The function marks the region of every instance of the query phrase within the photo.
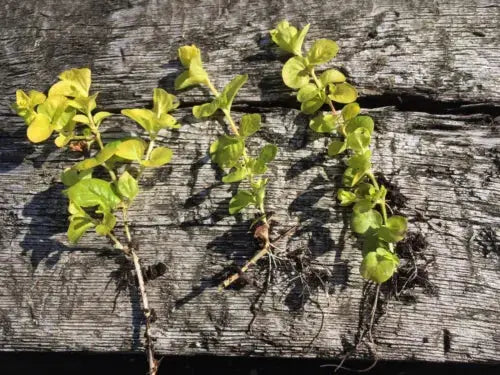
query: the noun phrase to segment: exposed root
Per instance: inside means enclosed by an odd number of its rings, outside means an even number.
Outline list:
[[[256,228],[254,235],[255,238],[259,240],[262,244],[261,249],[248,261],[245,264],[239,271],[238,273],[235,273],[227,278],[220,284],[218,289],[220,291],[228,287],[242,276],[251,266],[256,264],[259,260],[272,251],[270,250],[269,231],[269,224],[263,223]]]

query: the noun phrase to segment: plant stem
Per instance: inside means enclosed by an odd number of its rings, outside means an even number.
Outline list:
[[[102,141],[101,134],[99,131],[97,126],[96,126],[91,113],[89,112],[88,111],[87,116],[88,117],[90,122],[89,126],[95,136],[95,138],[101,150],[104,149],[104,145]],[[107,163],[103,163],[103,165],[108,172],[112,180],[112,181],[116,181],[117,179],[116,175],[112,169],[105,164]]]
[[[383,224],[386,225],[388,220],[388,216],[387,213],[385,196],[382,198],[377,202],[380,207],[381,212],[383,220]],[[366,175],[368,176],[377,191],[380,191],[380,187],[372,171],[370,170]],[[389,250],[394,253],[394,247],[393,243],[389,243]]]
[[[153,338],[151,332],[151,322],[152,315],[146,291],[144,279],[140,263],[140,259],[132,248],[129,248],[131,258],[134,264],[137,279],[143,307],[143,313],[146,319],[146,326],[145,330],[146,346],[147,355],[149,367],[149,375],[156,375],[158,368],[158,362],[154,357]]]
[[[263,257],[269,253],[270,245],[268,241],[263,248],[258,252],[248,261],[245,264],[241,269],[239,273],[235,273],[222,282],[219,287],[219,291],[221,291],[229,286],[241,277],[242,274],[248,270],[251,266],[255,264]]]
[[[139,257],[131,246],[124,247],[122,243],[111,232],[108,235],[115,245],[115,247],[121,249],[126,255],[131,257],[134,267],[141,297],[143,314],[146,319],[146,327],[145,331],[146,345],[146,352],[148,360],[149,370],[149,375],[156,375],[158,368],[158,362],[154,357],[153,337],[151,333],[152,311],[150,307],[141,266]],[[124,209],[124,224],[126,229],[127,239],[130,245],[131,238],[126,221],[126,209]]]
[[[129,244],[132,240],[130,231],[128,223],[128,207],[123,207],[122,211],[123,215],[123,219],[124,229],[127,239],[127,240]]]
[[[222,109],[223,112],[230,125],[231,129],[234,134],[238,136],[239,132],[237,127],[234,121],[231,116],[230,111],[225,109]],[[210,80],[207,80],[206,84],[214,96],[218,97],[219,96],[219,92],[218,91],[215,87]]]
[[[149,160],[152,152],[154,148],[155,142],[155,138],[151,138],[148,148],[146,152],[145,159],[143,160]],[[145,167],[141,165],[138,173],[136,177],[136,180],[139,181],[145,169]]]

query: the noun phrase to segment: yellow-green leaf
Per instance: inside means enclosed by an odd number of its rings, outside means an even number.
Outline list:
[[[325,63],[335,57],[338,51],[338,47],[337,43],[331,40],[325,39],[320,39],[315,41],[308,53],[307,58],[309,63],[314,65],[319,64]]]
[[[153,92],[153,111],[159,119],[162,114],[167,113],[178,107],[180,103],[175,96],[169,93],[165,90],[160,88],[155,88]]]
[[[302,57],[296,56],[289,59],[284,65],[282,71],[282,75],[284,83],[289,87],[294,89],[298,89],[306,85],[310,80],[309,74],[306,69],[306,66]]]
[[[115,154],[116,155],[127,160],[140,161],[143,157],[146,147],[146,142],[139,138],[132,138],[134,139],[129,139],[121,142],[116,149]]]
[[[333,101],[340,103],[349,103],[354,102],[357,98],[357,91],[354,87],[349,84],[344,82],[339,84],[334,85],[333,93],[331,89],[329,96]],[[330,85],[331,88],[333,85]]]
[[[141,165],[148,167],[159,167],[167,163],[171,160],[173,153],[171,149],[164,147],[156,147],[152,152],[149,160],[145,160],[141,161]]]
[[[50,122],[50,119],[46,115],[38,113],[28,127],[27,132],[27,136],[30,141],[34,143],[38,143],[43,141],[49,138],[53,132],[53,128]]]
[[[59,76],[61,81],[52,86],[49,92],[49,96],[57,95],[61,95],[75,97],[81,96],[85,97],[89,95],[89,91],[91,83],[91,71],[87,68],[83,68],[79,69],[72,69],[62,72]]]
[[[335,69],[329,69],[325,71],[320,75],[319,79],[324,86],[328,85],[330,83],[341,83],[345,81],[346,79],[345,75],[339,71]]]

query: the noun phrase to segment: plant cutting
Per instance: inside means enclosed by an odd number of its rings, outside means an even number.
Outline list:
[[[209,117],[215,114],[218,110],[222,111],[229,126],[229,134],[225,134],[218,138],[210,147],[209,153],[212,161],[227,173],[221,178],[224,183],[239,183],[238,192],[231,199],[229,205],[229,214],[234,215],[249,207],[253,209],[256,214],[256,218],[251,227],[255,226],[254,236],[261,242],[261,248],[241,269],[239,273],[234,274],[222,282],[220,288],[226,288],[234,282],[253,265],[266,255],[271,254],[271,246],[269,238],[269,219],[265,209],[266,187],[268,183],[268,178],[261,177],[267,172],[267,164],[273,161],[278,151],[277,145],[269,144],[263,146],[259,153],[251,154],[246,145],[247,139],[256,133],[261,127],[261,116],[257,114],[246,114],[241,117],[238,126],[231,113],[232,103],[238,92],[248,79],[248,75],[237,75],[221,91],[217,90],[203,66],[200,50],[194,45],[186,45],[178,49],[179,59],[186,70],[179,75],[175,82],[175,88],[179,90],[196,85],[202,85],[208,88],[215,98],[211,101],[200,105],[194,106],[192,112],[197,119]]]
[[[102,137],[101,124],[113,114],[105,111],[96,111],[98,93],[90,94],[91,72],[88,68],[64,70],[59,76],[59,81],[50,87],[47,94],[33,90],[27,93],[21,90],[16,91],[16,102],[13,107],[17,114],[24,119],[27,126],[27,138],[34,143],[41,143],[56,134],[54,142],[57,147],[80,153],[84,156],[83,160],[63,170],[61,180],[66,187],[64,193],[68,199],[69,224],[67,232],[70,243],[77,243],[86,232],[93,231],[100,236],[106,237],[133,263],[142,302],[142,309],[145,319],[145,350],[147,355],[150,374],[157,374],[159,362],[155,357],[151,325],[154,319],[154,310],[150,307],[146,290],[146,283],[137,250],[133,243],[128,216],[128,212],[140,190],[139,181],[146,168],[161,167],[172,159],[172,152],[169,148],[156,145],[159,133],[164,129],[173,129],[181,127],[176,120],[169,112],[178,107],[179,103],[174,96],[159,87],[153,90],[153,109],[123,109],[121,113],[134,121],[145,131],[147,140],[137,136],[107,141]],[[125,241],[121,240],[116,229],[122,229]]]
[[[343,187],[338,190],[337,196],[342,206],[352,206],[351,229],[363,238],[362,260],[359,270],[363,277],[378,284],[374,306],[376,306],[380,285],[392,277],[399,265],[399,259],[395,251],[395,244],[404,239],[407,229],[407,219],[401,215],[389,215],[386,199],[388,191],[384,185],[378,182],[374,174],[370,146],[374,129],[374,120],[369,116],[360,114],[360,105],[355,102],[358,96],[357,91],[351,84],[347,83],[345,75],[337,69],[327,69],[319,74],[316,70],[319,65],[327,63],[335,57],[339,49],[337,43],[328,39],[317,39],[307,52],[303,53],[303,44],[310,25],[300,30],[285,21],[281,21],[276,28],[270,31],[271,38],[284,52],[294,55],[282,67],[282,77],[285,85],[297,91],[296,96],[301,106],[301,111],[308,115],[314,115],[309,124],[310,128],[316,132],[335,136],[328,147],[328,156],[344,156],[347,167],[343,175]],[[329,108],[329,112],[322,112],[325,103]],[[337,104],[343,104],[341,111],[336,108]]]

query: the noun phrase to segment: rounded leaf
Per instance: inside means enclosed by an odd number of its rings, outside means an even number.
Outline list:
[[[355,130],[359,128],[363,128],[367,130],[369,134],[373,134],[372,133],[374,129],[374,123],[373,119],[369,116],[357,116],[348,121],[346,128],[345,128],[347,133],[351,133],[355,131]],[[355,104],[357,103],[352,103]]]
[[[383,219],[380,213],[373,209],[371,209],[365,212],[354,212],[351,221],[351,227],[354,232],[359,234],[363,234],[370,228],[378,229],[382,225]]]
[[[240,135],[244,137],[247,137],[252,135],[260,129],[261,125],[261,118],[260,114],[247,114],[242,116],[240,123]]]
[[[388,280],[395,272],[399,263],[398,257],[394,254],[383,248],[377,248],[376,251],[369,251],[363,258],[363,260],[360,266],[360,273],[365,279],[373,281],[377,283],[382,283]]]
[[[129,139],[124,141],[120,143],[116,149],[115,154],[120,157],[129,160],[138,161],[142,159],[146,148],[146,142],[139,138]]]
[[[337,43],[331,40],[325,39],[320,39],[315,41],[308,53],[307,58],[309,63],[314,65],[319,64],[325,63],[335,57],[339,49]]]
[[[306,69],[303,57],[296,56],[289,59],[284,65],[282,71],[282,77],[285,84],[289,87],[295,89],[299,89],[309,83],[310,79],[309,74]]]
[[[310,100],[317,96],[319,91],[318,87],[313,83],[309,83],[300,88],[300,89],[297,94],[297,100],[302,103]]]
[[[364,128],[359,128],[347,135],[346,140],[348,148],[349,148],[358,153],[364,152],[369,145],[371,140],[370,132]]]
[[[357,98],[357,91],[354,87],[349,84],[344,82],[345,83],[336,84],[334,91],[329,94],[330,99],[336,102],[341,103],[349,103],[354,102]]]
[[[310,128],[315,131],[319,133],[330,133],[335,130],[336,125],[339,118],[339,115],[335,116],[332,114],[324,114],[320,113],[311,120],[309,124]]]
[[[360,107],[358,103],[349,103],[343,107],[341,113],[344,120],[344,121],[348,121],[354,118],[358,115],[360,111]]]
[[[325,71],[320,75],[319,79],[323,85],[323,86],[327,86],[330,83],[341,83],[345,81],[346,79],[345,75],[339,71],[335,69],[329,69]]]
[[[137,180],[133,177],[126,170],[120,177],[117,182],[116,185],[118,193],[129,201],[131,201],[135,198],[138,193],[139,189]]]
[[[345,151],[346,149],[346,145],[345,141],[341,141],[335,140],[330,143],[328,147],[328,155],[331,157],[335,156]]]
[[[51,135],[53,131],[53,127],[49,119],[46,115],[42,114],[36,114],[35,118],[28,127],[27,132],[27,136],[30,141],[34,143],[39,143],[48,139]]]
[[[173,153],[171,149],[164,147],[157,147],[151,152],[150,159],[148,160],[141,161],[141,164],[147,167],[159,167],[171,161]]]

